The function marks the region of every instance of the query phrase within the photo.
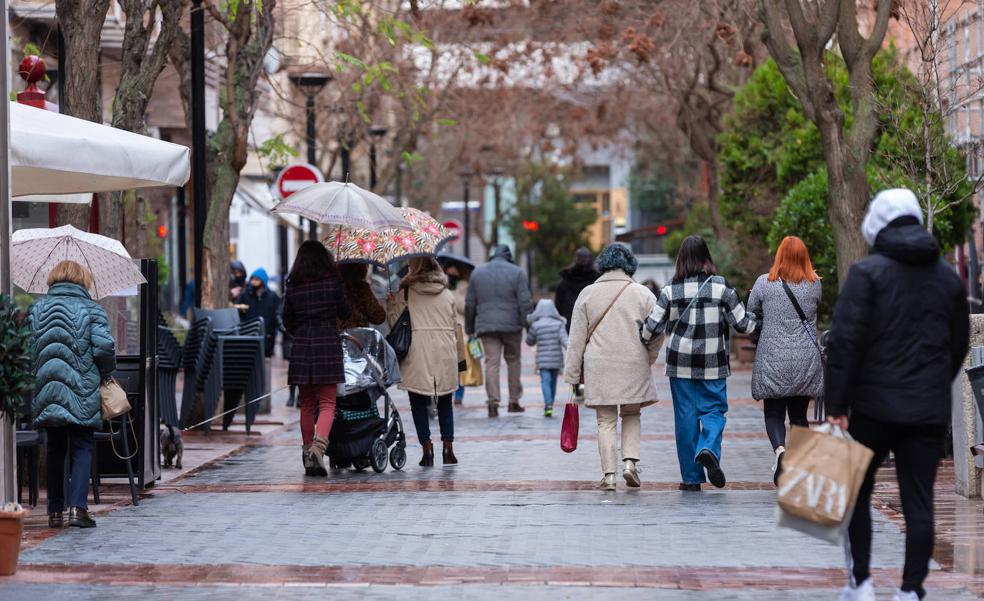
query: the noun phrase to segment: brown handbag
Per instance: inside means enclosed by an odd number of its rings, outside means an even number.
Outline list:
[[[597,321],[589,330],[585,342],[585,349],[586,349],[596,329],[605,318],[620,297],[624,292],[633,282],[630,281],[618,292]],[[582,357],[581,375],[580,373],[579,384],[584,385],[584,363]]]

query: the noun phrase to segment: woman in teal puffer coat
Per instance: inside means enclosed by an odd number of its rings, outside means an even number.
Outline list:
[[[48,277],[49,292],[30,307],[29,322],[34,337],[35,367],[35,393],[32,403],[34,423],[45,430],[49,527],[62,528],[65,505],[65,457],[69,456],[70,474],[68,497],[69,526],[88,528],[96,526],[86,510],[95,430],[102,426],[100,384],[116,370],[115,347],[105,310],[91,299],[88,290],[92,288],[92,275],[81,265],[72,261],[62,261],[53,268]]]

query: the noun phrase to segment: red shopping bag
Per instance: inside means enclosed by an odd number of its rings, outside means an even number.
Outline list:
[[[565,407],[561,433],[561,449],[567,453],[573,452],[577,448],[579,425],[579,412],[578,405],[574,402],[568,402]]]

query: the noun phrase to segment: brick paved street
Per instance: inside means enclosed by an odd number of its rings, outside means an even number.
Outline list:
[[[260,435],[222,434],[188,437],[186,444],[197,468],[162,482],[146,494],[140,507],[129,506],[119,484],[109,488],[110,505],[100,508],[98,529],[50,532],[34,517],[19,574],[0,581],[0,600],[210,599],[354,599],[603,599],[672,601],[834,599],[844,579],[843,550],[774,526],[774,493],[771,483],[771,454],[758,405],[748,400],[748,371],[739,372],[729,384],[731,407],[722,463],[729,476],[729,488],[692,494],[674,490],[679,478],[672,438],[672,413],[665,377],[656,377],[664,403],[643,412],[643,489],[605,494],[590,490],[599,473],[593,411],[583,409],[581,448],[568,456],[558,449],[559,418],[543,419],[538,382],[531,372],[525,377],[527,414],[485,418],[482,392],[472,389],[456,416],[458,467],[418,468],[419,448],[412,444],[404,472],[339,472],[324,480],[302,477],[295,410],[283,408],[284,394],[275,398],[277,409]],[[984,579],[952,569],[976,566],[977,538],[963,533],[978,529],[980,517],[979,506],[945,495],[940,521],[947,525],[929,584],[930,599],[969,600],[984,590]],[[875,577],[887,599],[897,580],[904,546],[889,476],[879,485],[881,510],[875,513]],[[398,395],[398,404],[412,433],[406,396]]]

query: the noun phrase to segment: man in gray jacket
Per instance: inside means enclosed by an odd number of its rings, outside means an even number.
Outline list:
[[[501,359],[504,353],[508,372],[509,412],[521,412],[525,409],[518,403],[522,395],[521,372],[521,354],[522,332],[533,309],[526,272],[513,263],[509,246],[500,245],[495,248],[490,262],[475,269],[471,276],[466,300],[465,321],[466,335],[481,337],[485,353],[485,381],[488,400],[488,417],[497,417],[501,394],[499,378]]]

